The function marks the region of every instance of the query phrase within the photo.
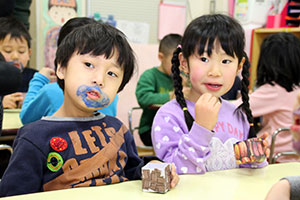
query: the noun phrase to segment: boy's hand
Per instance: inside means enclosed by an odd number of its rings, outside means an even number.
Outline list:
[[[171,188],[173,188],[177,185],[179,181],[179,177],[176,171],[176,168],[174,164],[172,162],[171,167]],[[157,160],[153,160],[149,162],[156,163],[163,163]]]
[[[56,81],[55,71],[52,69],[48,67],[44,67],[38,72],[40,73],[46,77],[50,80],[50,82]]]
[[[267,158],[269,157],[270,153],[269,143],[266,139],[269,135],[270,134],[266,132],[262,135],[261,139],[262,137],[263,141],[264,151]]]
[[[15,109],[18,108],[18,103],[23,101],[24,99],[24,97],[22,93],[20,92],[15,92],[17,93],[13,93],[9,95],[4,96],[3,100],[2,104],[3,102],[3,108],[11,109]]]

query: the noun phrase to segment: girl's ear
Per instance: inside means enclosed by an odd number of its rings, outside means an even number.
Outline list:
[[[243,67],[244,64],[246,59],[245,58],[244,56],[239,64],[237,71],[237,75],[238,74],[242,71]]]
[[[181,51],[178,56],[179,56],[180,66],[182,71],[187,74],[189,73],[189,69],[187,60],[183,55]]]
[[[58,63],[57,66],[56,73],[58,78],[62,80],[64,79],[65,71],[66,68],[65,67],[61,67],[60,63],[59,65]]]

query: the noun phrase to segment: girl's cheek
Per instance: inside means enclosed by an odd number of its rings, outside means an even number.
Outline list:
[[[198,70],[196,71],[192,71],[190,74],[190,80],[193,84],[193,82],[197,82],[202,79],[204,72],[202,70]]]

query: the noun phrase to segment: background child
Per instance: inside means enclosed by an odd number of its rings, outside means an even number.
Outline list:
[[[64,103],[54,115],[24,126],[20,129],[14,144],[14,151],[8,167],[4,174],[0,183],[0,196],[4,196],[77,187],[111,184],[141,178],[141,167],[146,163],[138,157],[133,137],[124,124],[116,118],[94,112],[112,102],[116,94],[121,91],[130,79],[134,71],[135,59],[131,48],[122,32],[111,26],[97,23],[79,27],[66,36],[59,46],[56,54],[57,68],[56,72],[59,86],[64,90]],[[171,187],[175,186],[179,180],[173,165]]]
[[[258,117],[262,116],[261,130],[259,131],[258,136],[262,136],[265,131],[271,134],[267,139],[271,144],[272,133],[279,128],[291,127],[292,123],[292,114],[297,94],[300,92],[299,86],[300,82],[300,40],[294,35],[290,33],[278,33],[269,36],[264,39],[262,43],[260,53],[257,70],[257,81],[256,85],[257,89],[249,95],[249,99],[250,107],[254,117]],[[276,154],[280,152],[293,151],[292,142],[292,135],[288,132],[281,132],[276,138],[274,153]],[[277,159],[278,162],[299,161],[299,159],[295,157],[285,156]],[[242,100],[239,100],[234,104],[239,105]]]
[[[18,89],[21,84],[21,73],[19,69],[18,69],[12,65],[6,62],[2,54],[0,52],[0,135],[1,133],[2,127],[3,111],[2,100],[3,96],[14,92]],[[1,171],[1,166],[0,168],[0,178],[2,174]]]
[[[29,82],[33,76],[33,74],[38,71],[28,67],[28,63],[30,58],[31,51],[30,46],[31,37],[28,31],[24,25],[13,17],[0,17],[0,51],[4,56],[6,61],[12,63],[22,71],[22,84],[18,91],[18,92],[8,95],[4,96],[3,103],[4,108],[20,108],[22,104],[19,102],[22,102],[24,98],[24,94],[21,93],[27,93]]]
[[[267,195],[266,200],[296,200],[300,199],[300,176],[292,176],[288,177],[285,177],[275,184],[274,184],[270,190]],[[299,109],[300,105],[300,93],[298,93],[295,109]],[[295,124],[292,126],[299,126],[299,115],[295,120],[293,124]],[[294,145],[295,150],[300,153],[300,149],[299,145]],[[299,137],[300,133],[298,132],[297,140]],[[296,141],[299,143],[299,140]]]
[[[20,118],[23,124],[31,123],[40,119],[44,116],[50,116],[57,111],[62,104],[64,97],[63,92],[56,82],[48,83],[52,80],[56,80],[55,74],[53,69],[48,67],[44,67],[38,72],[40,73],[35,73],[32,79],[29,84],[29,88],[23,103],[22,108],[20,114]],[[97,22],[95,20],[87,17],[77,17],[69,20],[63,25],[60,31],[58,39],[58,46],[64,38],[74,29],[84,25]],[[118,94],[112,103],[108,106],[100,110],[102,113],[113,116],[116,116],[117,110]]]
[[[182,41],[182,48],[177,48],[172,59],[173,64],[172,68],[176,98],[165,104],[158,111],[154,119],[152,130],[152,139],[154,148],[157,156],[165,162],[171,162],[175,164],[179,174],[190,173],[204,173],[208,171],[220,170],[241,167],[250,167],[255,168],[267,165],[266,161],[259,163],[245,164],[238,166],[236,162],[233,148],[233,144],[239,141],[245,140],[251,137],[255,137],[255,134],[249,126],[249,122],[252,123],[252,117],[247,100],[248,94],[248,71],[249,63],[244,48],[244,32],[241,26],[236,20],[224,15],[217,14],[215,15],[206,15],[196,18],[189,24],[184,33]],[[242,89],[241,93],[244,101],[240,109],[237,109],[234,105],[220,97],[228,91],[232,86],[236,76],[242,69]],[[184,72],[189,75],[191,88],[183,94],[182,89],[182,81],[179,66],[183,68]],[[268,145],[264,140],[264,146]],[[270,151],[267,148],[266,155]],[[245,112],[245,116],[241,109]]]
[[[151,128],[154,117],[158,109],[149,108],[150,105],[157,104],[163,104],[167,102],[174,97],[173,86],[171,75],[171,69],[172,65],[171,60],[173,53],[177,46],[181,42],[182,36],[175,34],[168,34],[160,41],[158,57],[161,62],[160,67],[154,67],[145,71],[141,76],[137,84],[136,91],[136,95],[138,103],[142,107],[143,111],[140,121],[139,126],[139,131],[140,137],[143,142],[146,146],[152,146],[151,133]]]
[[[21,75],[21,71],[13,65],[6,62],[5,63],[5,59],[1,53],[0,54],[0,136],[2,131],[3,113],[3,109],[2,102],[3,96],[14,92],[20,87],[21,83],[22,76]],[[1,151],[0,156],[0,180],[8,164],[9,159],[11,154],[9,151]],[[2,143],[6,143],[11,145],[10,142],[4,141],[0,142]]]

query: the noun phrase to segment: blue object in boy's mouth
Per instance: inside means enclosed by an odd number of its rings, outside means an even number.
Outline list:
[[[77,90],[76,95],[81,97],[87,107],[98,108],[102,108],[107,106],[108,104],[109,106],[110,101],[109,97],[97,86],[93,86],[81,85]],[[92,91],[96,91],[100,96],[97,100],[91,99],[88,97],[88,93]]]

